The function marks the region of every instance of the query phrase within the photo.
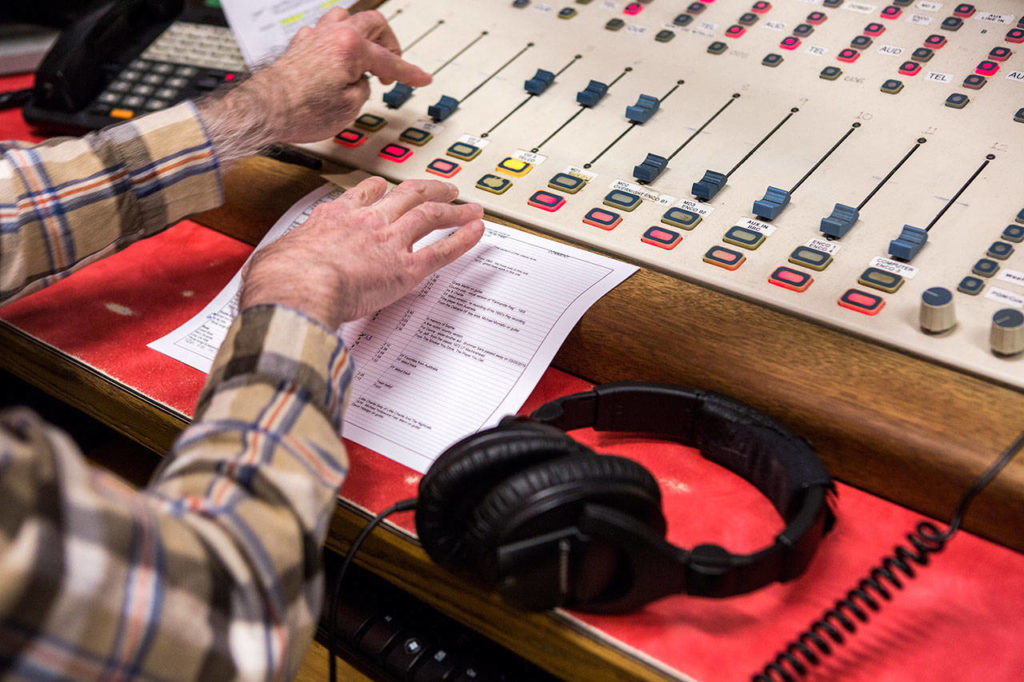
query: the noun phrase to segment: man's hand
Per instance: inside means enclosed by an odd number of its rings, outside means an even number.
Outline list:
[[[431,76],[418,67],[402,60],[399,44],[383,16],[374,9],[350,15],[345,9],[335,8],[325,13],[314,27],[305,27],[297,32],[287,50],[279,59],[233,89],[201,99],[197,104],[221,161],[246,155],[274,142],[295,143],[312,142],[332,137],[355,119],[369,95],[368,74],[376,75],[384,85],[398,80],[414,87],[430,84]]]
[[[453,261],[473,247],[483,235],[482,208],[477,204],[451,205],[459,192],[452,184],[431,180],[408,180],[385,195],[387,184],[382,178],[368,178],[333,202],[316,207],[306,222],[256,254],[243,274],[240,309],[267,303],[289,306],[336,330],[343,322],[361,318],[402,297],[431,273]],[[412,245],[436,229],[462,226],[448,237],[413,252]]]

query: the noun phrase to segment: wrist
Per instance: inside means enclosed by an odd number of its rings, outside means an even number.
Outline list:
[[[196,101],[196,108],[219,161],[223,163],[256,153],[278,140],[281,127],[277,122],[276,107],[272,107],[269,98],[256,75],[230,88],[212,93]]]

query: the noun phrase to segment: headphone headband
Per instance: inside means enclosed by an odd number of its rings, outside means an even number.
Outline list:
[[[528,419],[567,431],[588,427],[598,431],[636,432],[658,436],[698,449],[704,457],[743,477],[768,497],[787,524],[771,546],[749,555],[734,555],[718,545],[701,545],[688,552],[685,592],[699,596],[722,597],[749,592],[775,581],[788,581],[800,575],[812,559],[820,538],[832,528],[835,518],[828,499],[835,485],[808,443],[772,419],[742,402],[714,392],[656,383],[627,381],[596,385],[592,390],[561,397],[539,407]]]

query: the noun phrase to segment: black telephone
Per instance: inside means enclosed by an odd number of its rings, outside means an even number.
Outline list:
[[[173,105],[187,98],[193,98],[240,74],[245,68],[238,48],[216,0],[110,0],[100,3],[66,28],[37,69],[32,95],[23,112],[27,122],[48,132],[78,134]]]

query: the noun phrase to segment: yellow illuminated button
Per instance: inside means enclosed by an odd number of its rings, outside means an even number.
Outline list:
[[[476,182],[476,187],[485,191],[496,194],[502,194],[510,188],[512,184],[510,180],[491,174],[485,174]]]
[[[532,170],[532,164],[513,157],[505,157],[497,166],[497,170],[509,175],[516,177],[522,177]]]
[[[603,198],[603,204],[618,209],[629,212],[633,211],[642,201],[639,196],[618,190],[612,190]]]
[[[115,108],[110,111],[109,116],[113,118],[122,119],[129,119],[134,117],[135,113],[133,110],[119,108]]]

